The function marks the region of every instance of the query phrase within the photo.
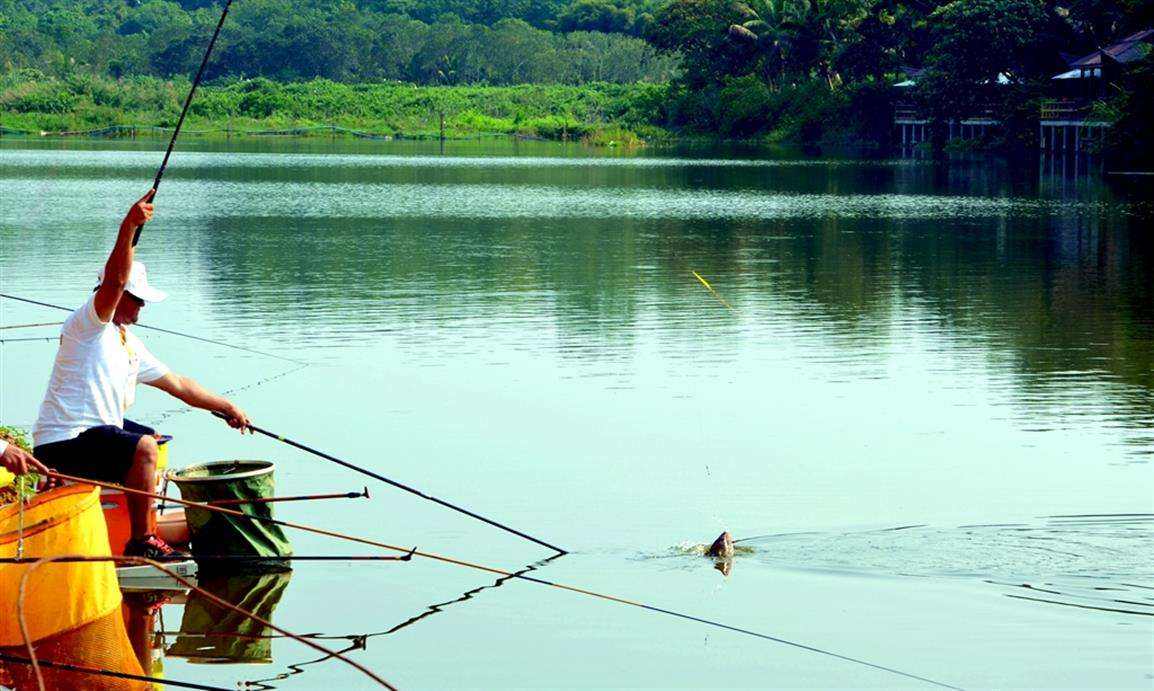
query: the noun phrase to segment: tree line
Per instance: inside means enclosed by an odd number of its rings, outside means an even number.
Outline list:
[[[883,138],[893,131],[888,107],[896,97],[892,84],[914,74],[918,85],[907,94],[934,119],[956,117],[992,102],[1008,119],[1007,138],[1036,137],[1037,99],[1045,95],[1051,76],[1067,69],[1064,57],[1088,53],[1141,29],[1154,27],[1154,1],[1136,0],[674,0],[656,12],[646,35],[662,51],[680,56],[683,68],[670,101],[670,112],[681,125],[731,136],[748,136],[786,122],[792,134],[803,139],[819,139],[832,126],[857,138]]]
[[[903,91],[937,120],[970,111],[994,97],[1007,123],[1003,144],[1024,143],[1036,136],[1037,100],[1046,94],[1050,76],[1066,68],[1063,56],[1084,54],[1142,28],[1154,27],[1154,2],[1149,0],[237,0],[207,76],[222,85],[256,77],[291,83],[321,78],[341,83],[400,82],[420,85],[646,83],[669,85],[662,100],[650,99],[649,126],[731,137],[764,137],[806,141],[841,140],[885,142],[892,132],[893,83],[916,74],[917,87]],[[33,67],[61,80],[78,73],[113,78],[145,76],[177,79],[194,71],[221,5],[218,0],[0,0],[0,74]],[[1146,128],[1154,70],[1151,62],[1104,105],[1125,137],[1141,137]]]
[[[398,81],[427,85],[615,82],[668,82],[677,66],[676,56],[660,53],[635,34],[644,23],[633,7],[623,9],[602,0],[575,0],[571,6],[552,0],[436,0],[420,3],[404,0],[236,0],[206,78],[210,79],[266,77],[282,82],[323,78],[341,82]],[[128,0],[94,0],[81,4],[65,0],[0,0],[0,72],[32,67],[60,77],[80,72],[112,76],[147,75],[168,78],[193,72],[221,9],[218,3],[202,0]],[[622,16],[615,24],[604,17]],[[597,8],[613,10],[603,17]]]

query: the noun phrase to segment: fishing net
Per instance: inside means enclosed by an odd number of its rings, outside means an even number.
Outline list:
[[[63,555],[109,556],[109,545],[98,489],[82,485],[70,485],[39,494],[24,507],[22,519],[16,502],[0,508],[0,558],[16,557],[21,533],[24,537],[23,556],[36,558]],[[28,580],[25,599],[27,628],[31,639],[35,641],[83,626],[119,609],[121,597],[113,562],[92,563],[51,563],[40,566]],[[25,641],[20,631],[17,605],[20,582],[31,564],[0,564],[0,647],[20,646]]]
[[[126,633],[121,611],[117,609],[78,628],[37,641],[35,648],[38,660],[137,675],[144,674]],[[64,670],[41,666],[41,672],[47,689],[82,689],[98,691],[144,691],[153,687],[150,683]],[[19,690],[38,688],[31,664],[6,663],[9,685]],[[0,648],[1,654],[27,659],[27,650],[22,646],[14,648]]]
[[[258,520],[215,512],[195,507],[186,507],[185,513],[191,538],[191,547],[194,557],[229,555],[249,558],[243,565],[207,560],[197,567],[201,575],[222,569],[234,572],[242,568],[259,571],[286,570],[292,567],[284,557],[292,556],[292,547],[280,526],[261,520],[273,517],[273,504],[256,502],[231,505],[227,507],[258,518]],[[196,502],[209,502],[225,500],[245,502],[274,496],[273,463],[249,459],[206,463],[167,473],[167,477],[178,487],[183,499]]]

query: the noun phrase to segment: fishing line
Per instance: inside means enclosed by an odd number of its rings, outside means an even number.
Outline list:
[[[0,339],[0,344],[19,342],[36,342],[41,341],[45,342],[58,340],[60,336],[49,336],[47,337],[22,337],[6,339]]]
[[[428,606],[425,612],[410,618],[385,631],[372,634],[364,634],[365,638],[381,635],[389,635],[414,624],[434,614],[443,612],[445,607],[470,600],[476,595],[485,590],[498,588],[504,585],[508,581],[545,566],[549,563],[566,555],[555,554],[533,563],[507,576],[500,577],[491,584],[478,587],[465,592],[460,596],[452,600]]]
[[[46,322],[44,323],[32,323],[0,326],[0,330],[7,329],[26,328],[48,326],[60,325],[64,322]]]
[[[569,552],[554,545],[447,501],[425,493],[417,489],[352,463],[340,459],[298,442],[256,426],[249,423],[246,428],[266,436],[347,468],[453,510],[555,551],[559,554],[565,554]],[[212,410],[212,414],[222,419],[229,419],[224,414]]]
[[[111,483],[50,472],[46,476],[62,480],[105,488],[157,499],[164,499],[187,507],[198,508],[247,519],[255,520],[325,536],[409,554],[444,563],[523,580],[679,618],[747,635],[871,668],[943,688],[961,691],[960,687],[808,645],[703,618],[573,586],[534,577],[457,558],[394,545],[374,540],[268,517],[256,516],[226,508],[160,495]]]
[[[367,651],[367,641],[371,638],[393,634],[428,617],[445,611],[446,607],[471,600],[476,595],[485,590],[499,588],[514,577],[543,567],[565,555],[555,554],[527,565],[512,576],[504,576],[489,584],[474,588],[451,600],[427,606],[425,611],[406,620],[385,631],[340,637],[354,642],[346,650],[362,649]],[[319,659],[285,666],[292,672],[282,673],[274,677],[242,682],[246,688],[269,689],[266,683],[284,680],[296,674],[302,674],[306,671],[298,668],[322,662],[327,658]]]
[[[395,687],[360,663],[310,640],[279,627],[270,621],[225,600],[203,589],[156,561],[141,557],[111,556],[57,555],[41,558],[26,569],[20,580],[17,602],[18,623],[22,634],[30,663],[36,674],[40,690],[44,691],[44,686],[33,644],[27,629],[25,606],[26,587],[30,576],[38,567],[65,559],[72,561],[106,562],[111,561],[121,563],[152,566],[177,582],[204,597],[214,604],[246,617],[259,624],[273,630],[316,650],[337,658],[361,672],[377,683],[391,690],[396,691]]]
[[[267,684],[267,682],[284,680],[296,675],[305,674],[303,667],[321,663],[330,659],[334,655],[324,655],[322,657],[298,663],[292,663],[285,665],[289,672],[284,672],[271,679],[251,680],[243,680],[238,683],[238,687],[245,689],[255,689],[259,691],[271,690],[277,688]],[[349,645],[337,652],[346,653],[364,649],[364,641],[355,639]]]
[[[231,396],[238,392],[259,387],[276,380],[287,376],[309,366],[307,363],[258,380],[244,385],[224,390],[220,392],[222,396]],[[160,423],[173,417],[187,413],[194,409],[186,406],[178,408],[172,408],[162,412],[157,418],[149,418],[151,426],[158,426]]]
[[[241,351],[294,363],[303,366],[310,364],[305,362],[291,358],[225,342],[145,324],[138,323],[133,326],[191,339]],[[31,304],[69,312],[75,311],[66,307],[0,292],[0,298],[5,298]]]
[[[231,6],[232,0],[226,0],[224,7],[211,39],[203,56],[202,60],[183,105],[182,110],[169,142],[165,155],[155,177],[149,202],[153,200],[161,182],[167,166],[195,93],[201,81],[204,72]],[[132,243],[134,248],[138,243],[145,224],[142,224],[136,228]]]

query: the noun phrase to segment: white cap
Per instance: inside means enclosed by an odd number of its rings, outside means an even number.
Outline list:
[[[145,265],[139,261],[133,261],[125,291],[148,303],[160,302],[167,298],[167,293],[150,285],[147,278],[147,271]],[[102,283],[104,276],[103,268],[98,276],[98,280]]]

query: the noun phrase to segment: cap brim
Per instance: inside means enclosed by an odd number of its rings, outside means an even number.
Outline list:
[[[154,287],[148,286],[148,287],[127,291],[128,292],[147,303],[154,303],[162,301],[168,297],[167,293]]]

